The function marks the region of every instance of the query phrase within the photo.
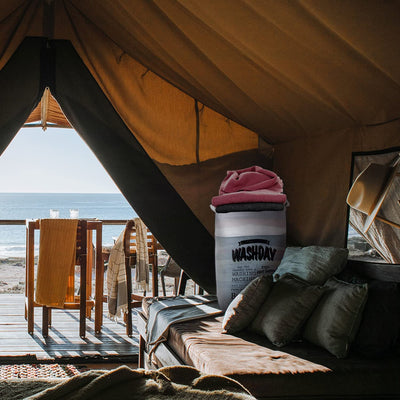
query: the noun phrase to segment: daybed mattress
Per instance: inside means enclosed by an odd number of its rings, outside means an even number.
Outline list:
[[[169,334],[168,344],[185,364],[193,366],[203,372],[210,374],[220,374],[231,377],[239,381],[258,398],[291,398],[302,399],[322,396],[327,399],[341,398],[400,398],[400,357],[391,356],[384,359],[372,360],[352,355],[345,359],[338,359],[323,349],[303,342],[290,345],[280,349],[274,346],[265,338],[247,333],[236,336],[223,334],[221,329],[222,317],[212,317],[204,319],[173,324]]]

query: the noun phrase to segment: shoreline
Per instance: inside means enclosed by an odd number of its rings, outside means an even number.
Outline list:
[[[21,257],[17,256],[0,256],[0,264],[9,263],[20,263],[24,265],[25,265],[25,256]]]

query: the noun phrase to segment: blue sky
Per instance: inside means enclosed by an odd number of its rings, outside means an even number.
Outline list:
[[[40,128],[22,128],[0,157],[0,192],[28,192],[51,193],[119,193],[118,188],[92,152],[76,132],[71,129],[48,128],[45,132]]]

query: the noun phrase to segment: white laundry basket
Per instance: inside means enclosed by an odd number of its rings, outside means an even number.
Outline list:
[[[282,258],[286,245],[286,208],[280,211],[247,211],[220,213],[215,213],[215,252],[217,296],[220,309],[225,310],[229,304],[249,282],[256,277],[274,269],[278,266]]]

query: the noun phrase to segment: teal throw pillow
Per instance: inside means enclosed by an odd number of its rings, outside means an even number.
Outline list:
[[[318,246],[309,246],[307,247],[287,247],[280,264],[274,273],[274,281],[276,281],[286,274],[292,274],[312,284],[322,285],[331,277],[339,273],[346,265],[348,254],[348,249],[342,248]]]

